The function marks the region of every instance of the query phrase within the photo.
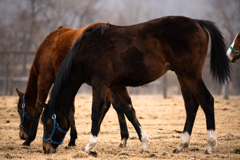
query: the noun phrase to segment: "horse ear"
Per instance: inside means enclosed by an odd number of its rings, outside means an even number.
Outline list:
[[[16,88],[16,91],[19,97],[22,98],[24,94],[24,93],[20,91]]]
[[[39,101],[39,102],[43,108],[47,108],[48,106],[46,103],[40,100]]]

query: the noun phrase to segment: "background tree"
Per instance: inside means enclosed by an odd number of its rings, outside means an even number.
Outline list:
[[[239,6],[240,0],[203,0],[199,1],[185,0],[123,0],[119,1],[105,0],[0,0],[0,54],[9,51],[21,51],[25,52],[30,51],[35,52],[40,44],[49,33],[61,26],[72,28],[79,28],[97,22],[109,22],[118,25],[130,25],[139,23],[164,16],[175,15],[180,15],[198,19],[213,20],[223,33],[228,47],[240,29],[239,22]],[[167,80],[163,81],[163,77],[145,87],[131,88],[129,89],[131,93],[148,94],[160,94],[164,93],[166,97],[180,93],[180,88],[176,76],[174,72],[169,71],[167,74]],[[15,55],[13,61],[15,65],[13,70],[14,72],[13,76],[23,76],[27,77],[34,56]],[[209,73],[209,57],[208,55],[203,72],[203,78],[211,93],[220,95],[222,92],[222,87],[211,80]],[[237,74],[240,69],[240,63],[238,62],[233,65],[233,81],[229,89],[231,95],[240,95],[240,74]],[[9,56],[0,56],[0,95],[4,85],[1,77],[4,77],[6,72],[6,63],[10,64]],[[86,87],[84,90],[90,92],[91,89]]]

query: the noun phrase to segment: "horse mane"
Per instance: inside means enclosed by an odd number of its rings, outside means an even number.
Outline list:
[[[63,61],[60,67],[57,75],[55,79],[54,85],[51,92],[50,97],[49,106],[52,114],[54,109],[55,111],[57,104],[57,100],[59,99],[60,95],[61,94],[64,87],[67,83],[69,75],[70,75],[72,70],[75,63],[75,58],[79,50],[86,39],[89,35],[93,32],[99,31],[102,36],[106,30],[107,30],[109,26],[108,22],[107,24],[103,24],[98,26],[96,25],[93,27],[88,27],[84,30],[82,34],[76,41],[71,50]]]
[[[63,61],[60,67],[57,75],[55,79],[54,85],[51,92],[50,97],[49,106],[52,112],[55,110],[57,103],[57,99],[59,98],[61,91],[67,82],[68,80],[68,78],[74,65],[75,59],[75,57],[82,44],[85,40],[91,31],[93,31],[94,28],[93,27],[89,27],[84,30],[82,35],[77,39],[71,50]]]
[[[100,32],[101,36],[102,36],[109,27],[110,24],[108,22],[107,24],[103,24],[95,28],[95,31],[94,29],[92,33],[98,30]]]

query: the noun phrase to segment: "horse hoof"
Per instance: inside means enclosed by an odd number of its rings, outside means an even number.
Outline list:
[[[125,148],[127,146],[123,144],[120,144],[119,147],[121,148]]]
[[[84,149],[81,150],[81,151],[87,154],[89,154],[89,152],[88,152]]]
[[[89,153],[90,156],[97,157],[97,152],[91,151]]]
[[[125,148],[127,143],[127,140],[125,139],[123,139],[120,144],[119,147],[121,148]]]
[[[127,142],[127,138],[123,138],[120,143],[119,147],[122,148],[126,147]]]
[[[141,153],[151,153],[147,150],[142,150]]]
[[[30,146],[30,142],[25,141],[22,145],[25,146]]]
[[[206,150],[204,154],[213,154],[207,150]]]
[[[180,152],[177,148],[175,149],[174,149],[172,153],[180,153]]]
[[[74,146],[76,146],[76,144],[74,143],[69,143],[68,145],[69,147]]]

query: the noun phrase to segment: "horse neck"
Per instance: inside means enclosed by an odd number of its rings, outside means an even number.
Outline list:
[[[37,87],[37,81],[38,81],[37,77],[33,68],[33,66],[32,66],[30,71],[30,75],[27,83],[27,89],[26,87],[25,97],[26,109],[29,108],[34,109],[36,103],[37,97],[38,88]]]

